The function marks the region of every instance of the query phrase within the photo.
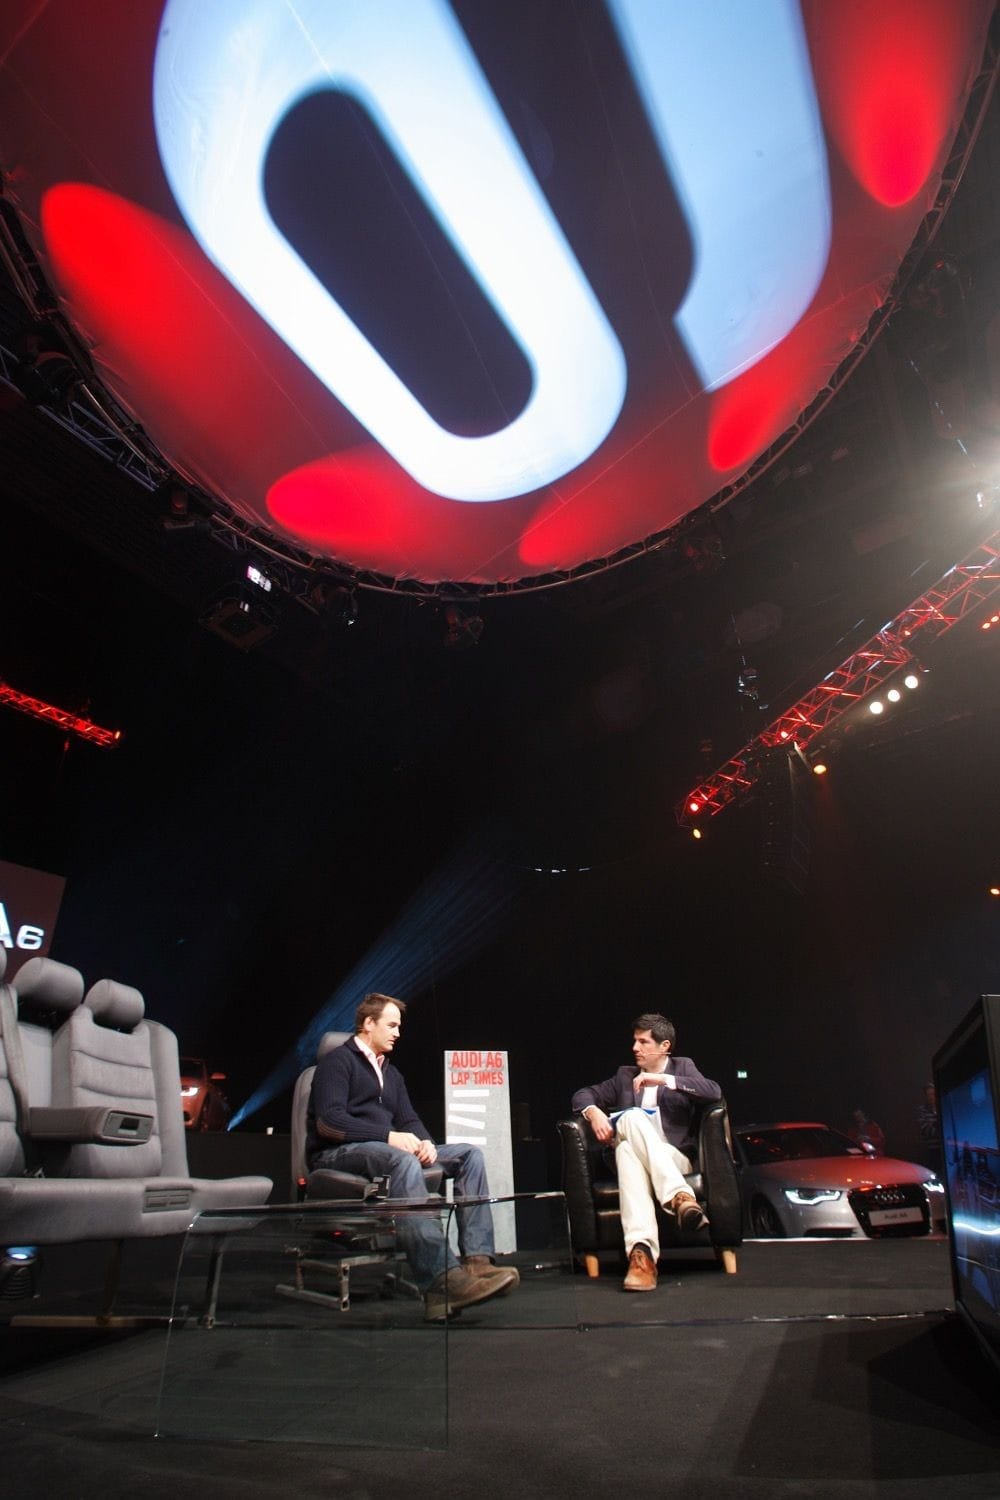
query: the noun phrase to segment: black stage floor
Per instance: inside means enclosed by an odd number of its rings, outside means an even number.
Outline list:
[[[116,1335],[5,1326],[0,1335],[0,1436],[4,1493],[20,1497],[179,1497],[199,1485],[212,1495],[326,1497],[360,1500],[575,1496],[681,1496],[692,1500],[774,1496],[774,1500],[910,1500],[1000,1496],[1000,1383],[953,1312],[946,1241],[758,1242],[744,1245],[737,1277],[725,1277],[710,1259],[674,1261],[651,1296],[625,1296],[613,1265],[598,1282],[527,1269],[520,1294],[467,1311],[448,1334],[448,1443],[435,1451],[393,1447],[394,1437],[411,1438],[422,1393],[390,1377],[372,1411],[376,1447],[329,1446],[300,1440],[240,1442],[152,1436],[165,1334],[161,1329]],[[41,1311],[72,1311],[99,1293],[100,1263],[90,1249],[47,1253]],[[122,1304],[169,1306],[174,1245],[129,1246]],[[277,1432],[283,1401],[298,1402],[294,1384],[310,1380],[305,1359],[262,1400]],[[239,1356],[223,1342],[226,1332],[197,1330],[192,1348],[210,1350],[220,1372]],[[422,1328],[415,1303],[400,1313],[398,1339],[441,1341],[440,1331]],[[344,1422],[349,1394],[331,1390],[324,1416],[333,1439]],[[361,1299],[350,1315],[363,1335],[380,1316]],[[325,1326],[340,1338],[348,1329],[340,1313],[324,1311]]]

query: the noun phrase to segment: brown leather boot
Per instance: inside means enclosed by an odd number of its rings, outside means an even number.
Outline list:
[[[519,1285],[520,1277],[516,1268],[496,1266],[488,1255],[470,1255],[462,1257],[462,1267],[475,1277],[489,1281],[494,1284],[496,1290],[490,1295],[507,1296]]]
[[[488,1299],[496,1293],[492,1281],[471,1274],[461,1266],[454,1266],[436,1279],[424,1294],[425,1322],[443,1322],[459,1313],[463,1308]]]
[[[670,1206],[671,1210],[676,1216],[680,1228],[687,1233],[694,1232],[707,1228],[709,1224],[708,1218],[694,1196],[689,1193],[678,1193],[671,1202]]]
[[[658,1276],[657,1267],[650,1250],[645,1244],[636,1244],[630,1253],[627,1273],[623,1283],[623,1290],[638,1292],[651,1292],[656,1289]]]

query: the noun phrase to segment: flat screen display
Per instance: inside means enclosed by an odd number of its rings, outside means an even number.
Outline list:
[[[64,877],[0,859],[0,944],[5,950],[5,982],[11,982],[26,961],[35,956],[44,956],[49,952],[65,886]]]
[[[995,1361],[1000,1365],[1000,1150],[995,1069],[1000,1039],[1000,996],[984,995],[934,1059],[949,1210],[952,1261],[956,1302]]]

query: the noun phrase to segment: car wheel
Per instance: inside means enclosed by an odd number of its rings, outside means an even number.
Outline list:
[[[759,1197],[752,1201],[750,1213],[751,1227],[753,1235],[758,1238],[785,1238],[785,1232],[777,1213],[773,1207],[766,1199]]]

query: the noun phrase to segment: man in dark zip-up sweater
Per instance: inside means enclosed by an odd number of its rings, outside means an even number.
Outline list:
[[[308,1117],[307,1157],[310,1168],[329,1167],[370,1177],[389,1177],[388,1198],[421,1202],[429,1197],[422,1167],[438,1163],[454,1182],[461,1266],[450,1251],[437,1214],[402,1216],[397,1219],[397,1236],[424,1297],[426,1318],[436,1322],[470,1304],[513,1290],[519,1278],[515,1269],[495,1267],[492,1214],[486,1202],[462,1207],[460,1199],[490,1196],[481,1150],[468,1144],[435,1145],[412,1105],[401,1073],[387,1059],[399,1035],[405,1004],[390,997],[372,993],[358,1007],[353,1038],[321,1057],[314,1074]]]

